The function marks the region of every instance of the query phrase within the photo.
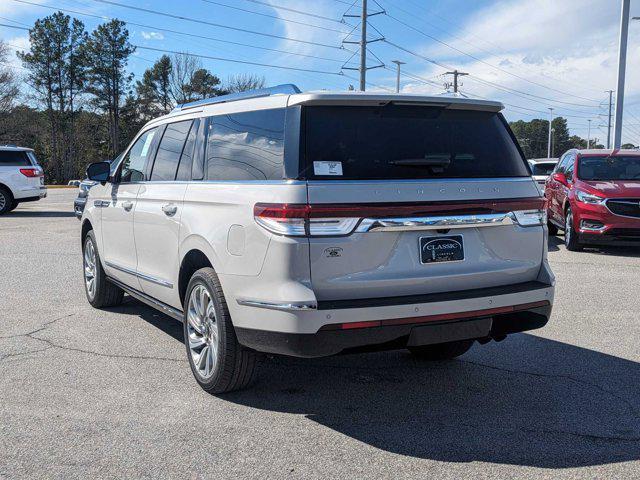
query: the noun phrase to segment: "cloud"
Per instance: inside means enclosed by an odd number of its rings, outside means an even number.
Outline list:
[[[166,37],[160,32],[150,31],[152,32],[141,31],[141,36],[146,40],[162,40]]]
[[[570,115],[569,124],[576,130],[587,127],[587,117],[598,123],[603,120],[604,106],[608,97],[604,90],[616,89],[620,3],[609,0],[501,0],[481,9],[465,18],[460,30],[448,37],[434,33],[437,37],[474,57],[462,54],[434,41],[429,41],[416,48],[424,55],[473,74],[464,78],[462,90],[469,93],[544,112],[550,106],[554,106],[558,115]],[[631,26],[627,59],[627,74],[625,96],[631,104],[640,98],[640,25]],[[545,115],[507,106],[506,114],[511,118],[528,118]],[[428,78],[442,72],[441,68],[426,65],[421,72],[414,72]],[[416,92],[432,92],[434,87],[411,83],[404,88]],[[632,5],[632,15],[640,15],[640,8]],[[507,92],[504,88],[518,91],[523,93]],[[525,94],[548,98],[534,98]],[[414,20],[412,24],[419,25],[419,20]],[[637,106],[634,114],[639,116]],[[489,85],[481,81],[494,83]]]

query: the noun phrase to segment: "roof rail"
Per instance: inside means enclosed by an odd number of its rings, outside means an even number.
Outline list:
[[[253,98],[265,97],[277,94],[294,94],[301,93],[301,91],[295,84],[283,84],[272,87],[246,91],[224,95],[178,105],[171,112],[176,112],[188,109],[202,106],[236,101]]]

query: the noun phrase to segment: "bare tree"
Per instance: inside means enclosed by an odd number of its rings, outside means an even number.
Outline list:
[[[18,82],[16,76],[10,67],[6,66],[9,55],[9,49],[0,39],[0,112],[7,112],[12,108],[15,100],[19,93]]]
[[[253,90],[263,88],[265,87],[266,82],[265,78],[254,74],[243,74],[230,75],[225,89],[231,93],[241,92],[249,90]]]
[[[169,79],[171,97],[178,104],[186,103],[193,100],[190,90],[191,81],[196,71],[202,69],[202,65],[200,59],[189,54],[182,53],[178,54],[174,54],[171,60],[172,67]]]

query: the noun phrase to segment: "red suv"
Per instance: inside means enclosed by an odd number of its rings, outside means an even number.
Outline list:
[[[575,251],[581,250],[585,245],[605,245],[640,246],[640,150],[577,150],[573,149],[563,155],[546,183],[545,193],[550,234],[556,235],[559,228],[565,230],[565,244],[568,250]]]

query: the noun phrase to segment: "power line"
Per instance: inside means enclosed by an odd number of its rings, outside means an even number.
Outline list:
[[[340,50],[340,46],[326,44],[267,33],[225,25],[207,21],[161,11],[124,4],[109,0],[92,0],[92,1],[148,13],[191,22],[245,33],[284,40],[299,43],[318,46]],[[13,0],[16,1],[23,1],[21,0]]]
[[[306,22],[280,17],[276,15],[272,15],[243,8],[222,3],[212,0],[201,0],[207,3],[224,7],[256,15],[279,20],[285,22],[301,25],[312,28],[315,28],[327,31],[339,33],[343,34],[348,32],[344,30],[340,30],[327,27],[319,25],[311,24]]]
[[[547,86],[511,72],[498,66],[492,64],[472,54],[470,54],[452,45],[424,32],[421,30],[399,19],[387,12],[385,15],[406,27],[411,29],[426,37],[451,49],[459,53],[475,60],[490,67],[524,81],[561,94],[585,100],[592,102],[599,103],[598,100],[583,97],[560,90]],[[584,106],[589,106],[578,104],[573,103],[573,105]],[[565,103],[569,104],[569,102],[561,102]]]
[[[245,43],[226,40],[214,37],[181,31],[129,21],[125,19],[120,19],[129,25],[185,36],[202,39],[250,48],[303,57],[310,58],[338,63],[343,63],[343,60],[324,57],[310,54],[306,54],[284,50],[259,46]],[[61,11],[74,14],[107,21],[113,18],[89,13],[76,10],[49,6],[25,0],[13,0],[13,1],[40,7],[56,11]]]
[[[211,56],[186,52],[181,52],[170,50],[144,46],[132,44],[135,48],[152,51],[174,54],[178,55],[185,54],[195,57],[226,62],[243,64],[280,69],[304,72],[332,75],[343,75],[339,72],[335,72],[311,69],[292,67],[280,65],[270,64],[255,62]]]
[[[434,23],[428,21],[424,16],[420,16],[420,19],[432,27],[457,39],[491,56],[497,56],[496,53],[490,51],[482,48],[475,43],[471,43],[458,35],[456,35],[449,31],[441,28]],[[468,35],[500,51],[502,55],[508,55],[503,48],[476,35],[469,33]],[[562,82],[575,88],[578,86],[572,82],[559,78],[553,77],[537,71],[533,74],[558,82]],[[463,31],[465,30],[461,25],[455,22],[451,21],[430,9],[429,14],[434,16],[455,27]],[[397,9],[414,18],[416,14],[403,8],[398,5],[394,5],[393,8]],[[578,87],[596,92],[600,92],[600,90],[581,84]],[[420,10],[422,7],[411,0],[408,0]],[[519,66],[529,72],[533,72],[533,70],[523,66]]]
[[[287,7],[275,5],[265,2],[257,0],[245,0],[245,1],[269,7],[278,10],[288,11],[302,15],[334,22],[344,24],[342,20],[311,13]]]

